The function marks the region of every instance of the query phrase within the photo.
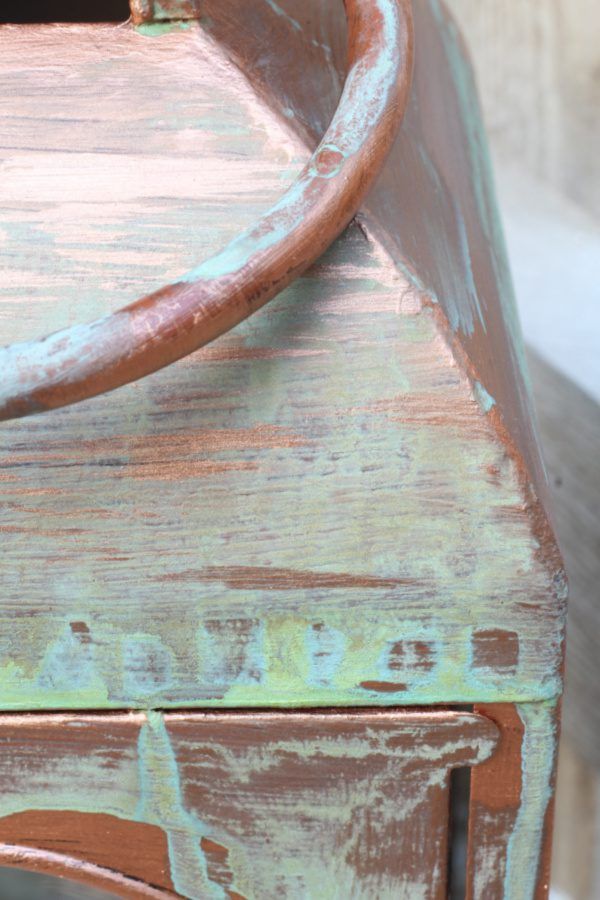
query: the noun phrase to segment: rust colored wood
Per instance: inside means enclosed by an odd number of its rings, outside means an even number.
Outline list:
[[[4,376],[0,392],[0,419],[12,418],[77,402],[134,381],[187,355],[232,328],[281,291],[322,254],[353,218],[389,153],[405,109],[411,83],[413,44],[411,3],[407,0],[347,0],[348,30],[348,77],[337,111],[311,159],[287,193],[252,227],[216,256],[169,285],[108,317],[34,341],[0,350],[0,368]]]
[[[448,775],[452,768],[479,764],[493,752],[499,735],[493,721],[480,715],[459,711],[386,711],[223,713],[49,716],[5,716],[0,718],[0,862],[70,876],[111,890],[120,896],[208,898],[303,897],[410,898],[441,900],[446,896],[448,816]]]
[[[476,710],[496,723],[500,733],[500,741],[494,756],[472,771],[470,801],[467,900],[546,900],[549,892],[555,781],[558,747],[559,713],[556,704],[476,705]]]

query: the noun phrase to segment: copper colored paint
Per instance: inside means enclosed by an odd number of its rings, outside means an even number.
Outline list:
[[[335,143],[324,145],[307,166],[323,193],[306,200],[343,206],[321,232],[310,219],[297,255],[285,241],[273,279],[217,277],[214,291],[234,291],[235,316],[208,323],[215,333],[252,311],[293,277],[364,201],[357,220],[311,271],[264,312],[183,364],[90,405],[6,426],[2,432],[3,506],[2,705],[9,709],[137,706],[141,714],[5,715],[0,723],[0,860],[105,886],[123,897],[222,894],[233,899],[287,895],[445,898],[449,771],[472,765],[469,859],[469,900],[541,900],[547,893],[562,646],[564,589],[558,553],[542,503],[545,486],[502,250],[477,125],[477,106],[454,27],[437,0],[414,0],[418,52],[410,104],[377,183],[337,191],[347,163]],[[160,87],[177,109],[214,92],[227,80],[246,145],[260,132],[269,140],[236,153],[223,137],[201,158],[191,148],[212,134],[173,117],[173,133],[147,128],[141,147],[165,204],[152,242],[124,265],[118,251],[149,204],[139,179],[119,204],[95,201],[110,230],[90,247],[75,251],[91,296],[65,299],[60,277],[40,278],[30,242],[51,235],[56,247],[82,237],[62,205],[47,205],[54,226],[24,240],[33,268],[8,265],[15,293],[1,302],[0,319],[17,340],[20,297],[31,294],[31,316],[51,331],[55,305],[71,320],[106,288],[93,281],[102,267],[146,291],[177,274],[191,232],[206,246],[228,216],[236,229],[245,213],[260,245],[260,191],[270,201],[320,142],[337,107],[350,59],[366,54],[381,22],[356,16],[371,3],[344,3],[319,0],[202,0],[202,24],[137,34],[129,26],[5,31],[4,79],[23,78],[26,112],[4,117],[18,156],[36,140],[35,165],[65,156],[61,178],[31,180],[39,190],[63,193],[74,165],[59,137],[61,111],[46,89],[40,111],[27,105],[38,89],[38,68],[52,64],[63,82],[131,78],[128,100],[91,127],[83,94],[70,94],[82,152],[101,175],[98,147],[140,171],[136,125],[163,115],[150,101]],[[195,331],[154,315],[173,301],[171,288],[153,293],[127,313],[160,364]],[[195,14],[193,2],[138,0],[133,9],[138,20]],[[483,697],[513,701],[476,707],[476,712],[385,710],[392,704],[478,703]],[[185,218],[197,173],[212,214],[201,224]],[[32,197],[15,201],[16,230],[30,227]],[[188,313],[198,299],[198,283],[180,282],[176,290]],[[188,180],[162,173],[178,157],[188,159]],[[59,391],[32,399],[32,408],[69,402]],[[411,54],[411,28],[403,29],[398,73]],[[319,712],[327,704],[377,706],[376,710]],[[390,144],[404,97],[399,102],[384,134]],[[138,373],[139,361],[121,366],[122,381]],[[155,708],[190,706],[197,711],[160,714]],[[84,385],[104,391],[102,372]],[[285,705],[285,713],[239,711]],[[381,144],[368,177],[384,162]],[[61,516],[78,528],[54,528]],[[197,707],[236,707],[207,714]],[[60,251],[47,257],[60,270]]]
[[[173,892],[160,889],[121,874],[110,868],[103,868],[86,861],[82,861],[64,854],[22,846],[10,843],[0,845],[0,865],[33,871],[43,874],[78,882],[90,887],[101,889],[125,900],[168,900],[177,896]]]
[[[498,738],[497,727],[486,717],[461,711],[393,711],[183,713],[138,715],[2,716],[0,767],[6,788],[0,801],[0,862],[81,879],[125,897],[169,897],[172,891],[202,900],[218,887],[231,898],[266,897],[333,896],[337,887],[340,896],[416,896],[437,900],[446,896],[448,774],[454,766],[478,765],[494,751]],[[34,788],[38,804],[51,808],[1,815],[9,807]],[[119,816],[81,811],[91,802],[120,808]],[[198,884],[181,891],[182,865],[198,872]]]
[[[218,686],[226,704],[325,703],[325,696],[301,682],[307,655],[302,629],[316,617],[304,590],[323,590],[323,624],[347,642],[337,675],[355,668],[332,702],[364,702],[359,683],[385,680],[378,667],[394,641],[409,628],[427,634],[427,621],[440,622],[440,660],[457,660],[450,670],[437,665],[429,696],[415,691],[407,673],[408,703],[438,699],[472,702],[483,687],[497,699],[515,656],[511,645],[493,670],[481,665],[471,682],[471,627],[519,632],[520,675],[511,682],[513,700],[555,691],[561,617],[551,583],[558,567],[541,510],[530,503],[533,473],[518,463],[511,434],[502,433],[496,407],[484,415],[470,385],[486,373],[474,370],[438,304],[426,304],[435,240],[452,242],[451,225],[435,205],[441,197],[423,181],[422,145],[461,209],[473,200],[473,187],[457,160],[468,170],[462,122],[445,114],[455,105],[456,82],[443,55],[427,52],[436,42],[435,2],[418,0],[416,76],[421,104],[411,103],[388,164],[402,180],[397,192],[370,194],[368,223],[364,213],[305,279],[236,332],[179,366],[113,397],[55,415],[13,424],[2,431],[21,494],[48,489],[46,514],[7,509],[3,548],[10,603],[1,625],[12,649],[2,700],[8,704],[44,703],[53,681],[46,676],[44,634],[59,652],[65,622],[95,613],[97,691],[93,704],[128,703],[107,647],[152,628],[176,661],[173,688],[152,703],[207,703],[212,685],[198,686],[202,662],[190,641],[224,604],[227,618],[239,615],[242,601],[269,633],[284,605],[290,626],[285,638],[297,655],[270,683],[266,659],[264,691],[246,694],[236,682]],[[334,112],[346,72],[347,31],[342,3],[288,0],[254,3],[250,19],[248,0],[206,0],[202,25],[147,39],[124,27],[62,28],[3,31],[5,69],[26,55],[33,61],[23,78],[25,97],[36,96],[37,71],[51,53],[58,79],[89,82],[89,67],[105,64],[111,81],[132,86],[132,95],[118,107],[119,129],[114,135],[113,108],[102,108],[103,130],[87,128],[85,95],[72,89],[69,102],[87,153],[108,143],[111,160],[125,156],[141,170],[130,103],[145,111],[159,83],[176,106],[200,103],[203,81],[210,99],[224,80],[250,101],[245,112],[271,139],[255,157],[284,156],[267,178],[269,204],[302,154],[298,147],[314,148]],[[239,184],[222,186],[227,141],[218,139],[206,163],[194,155],[189,169],[203,173],[203,189],[217,210],[204,227],[211,235],[238,190],[248,192],[259,177],[250,152]],[[46,136],[34,159],[41,161],[69,143],[58,122],[64,99],[38,93],[31,109],[32,133]],[[410,249],[422,290],[408,283],[401,256],[385,256],[381,224],[372,204],[376,195],[395,210],[392,236],[399,239],[419,225],[423,238]],[[145,256],[160,280],[166,244],[183,251],[189,234],[180,223],[187,204],[149,163],[152,179],[158,179],[174,221]],[[291,589],[273,606],[268,569],[281,586],[280,570],[319,573],[329,570],[370,587],[339,586]],[[179,145],[190,155],[188,119],[159,143],[156,129],[145,132],[144,146],[176,166]],[[79,305],[53,304],[50,279],[30,307],[39,331],[50,330],[49,311],[60,305],[66,318],[77,320]],[[144,204],[103,205],[101,217],[129,240]],[[112,242],[95,245],[84,272],[94,298],[103,261],[115,268]],[[239,569],[257,570],[239,591],[202,579],[206,568],[234,569],[232,583],[245,583]],[[543,546],[515,572],[504,549],[529,547],[532,521]],[[14,633],[13,607],[34,616],[46,615],[45,630]],[[129,258],[118,271],[120,280],[142,280],[145,268]],[[76,680],[50,702],[62,707],[80,703]],[[492,329],[480,336],[489,359],[504,359]],[[31,142],[25,119],[9,133],[22,153]],[[62,245],[65,208],[52,206],[55,244]],[[251,360],[213,362],[211,350],[234,354],[241,344]],[[109,508],[120,519],[104,522],[91,513],[75,517],[73,509]],[[360,608],[361,626],[346,630],[348,607]],[[54,527],[62,515],[83,531],[64,533]],[[185,584],[185,590],[164,592],[163,576]],[[492,486],[479,480],[488,465],[500,473]],[[20,337],[9,307],[3,303],[3,321]],[[494,248],[474,229],[479,255]],[[272,665],[292,658],[278,645]],[[22,565],[24,551],[36,555],[40,565]],[[169,275],[185,268],[173,252]],[[449,140],[452,148],[453,169],[442,151]],[[189,619],[189,633],[168,626]],[[340,478],[346,453],[353,472]],[[512,464],[519,465],[519,490],[512,479]],[[427,215],[436,228],[424,237]],[[254,198],[248,221],[260,214]],[[506,303],[495,291],[487,303]],[[162,613],[167,592],[170,620]],[[159,103],[146,112],[162,116]],[[194,145],[207,135],[194,130]]]
[[[203,837],[200,842],[201,849],[205,855],[208,874],[211,881],[222,886],[226,891],[229,898],[237,900],[246,900],[242,895],[230,890],[233,883],[234,877],[228,865],[229,850],[217,842],[208,838]]]
[[[289,569],[232,566],[230,567],[207,567],[203,569],[172,573],[158,577],[158,581],[200,581],[222,581],[224,585],[233,590],[266,590],[270,591],[287,590],[344,589],[394,588],[415,583],[410,579],[386,579],[367,575],[361,576],[348,573],[314,572]]]
[[[395,693],[402,692],[407,690],[407,684],[403,683],[398,683],[379,681],[364,681],[366,682],[361,682],[360,687],[366,691],[378,693]]]
[[[473,664],[475,668],[485,667],[497,669],[508,674],[516,672],[519,660],[519,642],[517,633],[498,629],[481,629],[473,632]]]
[[[433,644],[422,641],[411,641],[401,640],[392,645],[389,654],[388,665],[389,669],[400,671],[405,669],[409,666],[416,672],[430,672],[435,663],[436,649]]]
[[[153,887],[173,891],[173,885],[169,873],[168,847],[164,831],[156,826],[128,821],[104,814],[79,813],[75,811],[31,810],[0,819],[0,842],[7,844],[16,844],[50,853],[63,854],[104,869],[120,873]]]
[[[66,405],[113,389],[162,368],[228,331],[282,290],[322,254],[353,218],[388,154],[404,112],[411,84],[413,43],[411,6],[408,0],[347,0],[348,34],[348,80],[339,107],[313,158],[284,197],[250,229],[215,257],[175,283],[158,290],[105,319],[0,351],[0,366],[5,374],[0,401],[0,417],[5,419]]]

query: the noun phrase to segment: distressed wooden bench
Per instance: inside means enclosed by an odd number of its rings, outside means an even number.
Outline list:
[[[127,24],[0,26],[0,261],[0,375],[0,537],[2,542],[0,616],[0,863],[70,877],[126,897],[442,898],[461,878],[454,770],[470,770],[464,879],[469,898],[543,898],[547,889],[564,626],[565,576],[544,508],[547,493],[487,155],[470,69],[454,24],[437,0],[347,0],[309,0],[135,1]]]

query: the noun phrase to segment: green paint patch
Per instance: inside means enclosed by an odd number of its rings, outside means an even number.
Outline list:
[[[189,30],[193,23],[189,21],[177,20],[179,21],[165,21],[145,23],[136,26],[136,31],[140,34],[147,37],[159,37],[172,32],[183,31]]]

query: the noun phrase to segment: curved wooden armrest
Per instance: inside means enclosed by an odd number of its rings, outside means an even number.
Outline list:
[[[180,279],[106,317],[88,324],[75,326],[40,339],[0,349],[0,419],[8,419],[63,406],[109,391],[164,367],[223,334],[279,293],[325,251],[356,213],[388,154],[404,113],[411,81],[413,44],[411,0],[345,0],[349,29],[349,70],[340,103],[327,132],[305,168],[281,199],[251,228],[233,240],[223,251],[206,261]]]

